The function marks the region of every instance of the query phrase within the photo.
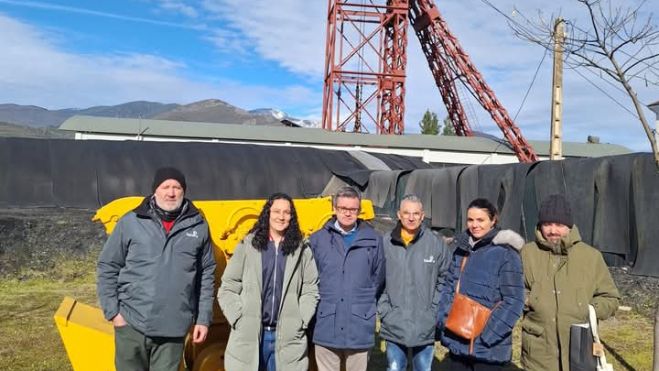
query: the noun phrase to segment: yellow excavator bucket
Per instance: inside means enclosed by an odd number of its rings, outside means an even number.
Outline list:
[[[55,314],[54,318],[71,364],[75,371],[84,370],[114,371],[114,346],[113,327],[111,323],[105,320],[100,309],[80,303],[69,297],[65,297]]]
[[[110,322],[104,320],[101,309],[80,303],[73,299],[66,297],[62,302],[54,317],[69,358],[74,371],[114,371],[114,330]],[[217,265],[216,275],[216,291],[219,286],[222,273],[236,246],[244,237],[255,223],[266,200],[234,200],[230,201],[193,201],[208,222]],[[229,327],[216,302],[214,306],[213,320],[209,330],[207,341],[199,345],[186,341],[184,354],[180,370],[199,371],[223,371],[223,355],[229,332]],[[300,227],[304,235],[308,236],[322,227],[332,216],[331,197],[294,200]],[[121,217],[138,206],[144,197],[127,197],[112,201],[98,210],[92,220],[103,224],[107,233],[110,234]],[[362,200],[360,218],[366,220],[375,218],[372,203],[368,200]]]

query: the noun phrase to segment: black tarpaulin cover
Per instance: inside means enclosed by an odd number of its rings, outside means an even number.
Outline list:
[[[461,224],[458,218],[459,213],[458,198],[457,178],[465,168],[464,166],[456,166],[454,167],[448,167],[437,170],[433,179],[433,189],[432,196],[433,200],[432,207],[432,226],[441,229],[445,228],[457,230]]]
[[[186,173],[189,199],[261,199],[276,191],[284,191],[297,198],[321,195],[333,175],[365,189],[365,195],[374,198],[378,212],[394,216],[401,196],[414,192],[424,200],[431,227],[461,230],[465,224],[465,207],[476,197],[489,197],[501,210],[501,227],[514,229],[529,240],[534,238],[538,207],[543,198],[554,193],[564,194],[570,202],[584,241],[601,250],[610,265],[630,264],[633,274],[659,276],[659,176],[651,155],[647,153],[587,159],[571,159],[560,161],[545,161],[533,164],[479,165],[438,169],[430,169],[418,159],[394,155],[376,154],[392,171],[373,172],[347,152],[309,148],[216,143],[124,142],[0,138],[0,207],[34,207],[53,206],[95,209],[117,198],[148,194],[155,169],[161,166],[176,166]]]
[[[632,273],[639,275],[659,276],[659,176],[652,155],[638,156],[633,159],[631,193],[631,219],[629,224],[633,256],[629,260],[633,262]],[[624,229],[625,225],[617,228]]]
[[[364,197],[371,200],[376,209],[386,209],[387,213],[396,207],[392,204],[396,199],[396,192],[398,180],[402,172],[401,170],[394,171],[372,171],[369,178],[368,186],[364,193]]]
[[[545,161],[532,164],[479,165],[429,170],[415,170],[410,173],[388,177],[385,172],[378,174],[378,181],[369,184],[367,194],[396,194],[396,202],[388,202],[392,209],[380,211],[394,216],[401,194],[416,193],[432,211],[431,226],[437,228],[451,228],[458,231],[465,228],[467,206],[474,198],[483,197],[490,199],[500,210],[500,227],[514,229],[528,240],[534,239],[539,204],[550,194],[564,194],[571,204],[575,220],[581,232],[583,241],[598,248],[609,265],[631,265],[633,274],[659,276],[659,226],[659,174],[649,153],[586,159],[571,159],[560,161]]]
[[[0,207],[25,207],[48,206],[95,208],[121,197],[149,194],[153,173],[160,166],[176,166],[186,174],[188,188],[188,197],[192,199],[253,199],[264,198],[275,191],[284,191],[297,198],[319,196],[334,174],[364,187],[368,181],[370,170],[345,151],[322,150],[313,148],[214,143],[180,142],[93,141],[0,138]],[[389,161],[386,155],[379,155],[393,170],[412,169],[417,160],[396,156]]]

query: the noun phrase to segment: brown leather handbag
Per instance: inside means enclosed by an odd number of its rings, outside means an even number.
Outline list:
[[[462,338],[470,341],[469,354],[473,353],[474,340],[482,333],[490,317],[491,313],[500,303],[498,303],[491,309],[460,293],[460,280],[468,257],[463,257],[460,270],[460,277],[457,282],[455,295],[453,301],[445,326],[448,330]]]

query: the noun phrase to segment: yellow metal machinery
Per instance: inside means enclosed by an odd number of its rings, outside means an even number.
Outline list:
[[[56,312],[54,318],[67,352],[69,359],[74,370],[88,370],[109,371],[114,370],[114,350],[113,327],[111,323],[105,320],[100,309],[80,303],[66,296]]]
[[[112,324],[104,319],[101,310],[67,297],[63,300],[54,317],[68,356],[75,371],[114,371],[114,341]],[[217,265],[216,276],[216,290],[220,283],[221,276],[237,244],[247,233],[255,223],[266,200],[238,200],[236,201],[197,201],[193,202],[208,222]],[[180,369],[194,371],[218,371],[223,370],[224,351],[229,333],[229,327],[215,300],[213,311],[213,319],[207,340],[201,345],[186,341],[183,360]],[[307,236],[321,228],[332,215],[331,197],[310,199],[296,199],[294,202],[301,230]],[[98,210],[92,220],[103,224],[107,233],[111,233],[118,220],[125,214],[139,205],[144,197],[128,197],[112,201]],[[360,218],[367,220],[375,218],[372,203],[366,199],[362,201]]]

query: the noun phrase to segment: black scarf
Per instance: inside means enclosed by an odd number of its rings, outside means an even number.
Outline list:
[[[149,205],[151,210],[155,215],[157,217],[162,220],[169,222],[176,220],[180,215],[184,214],[188,207],[188,203],[186,199],[184,199],[180,207],[172,211],[168,211],[164,210],[158,206],[155,200],[155,196],[152,196],[149,201]]]

